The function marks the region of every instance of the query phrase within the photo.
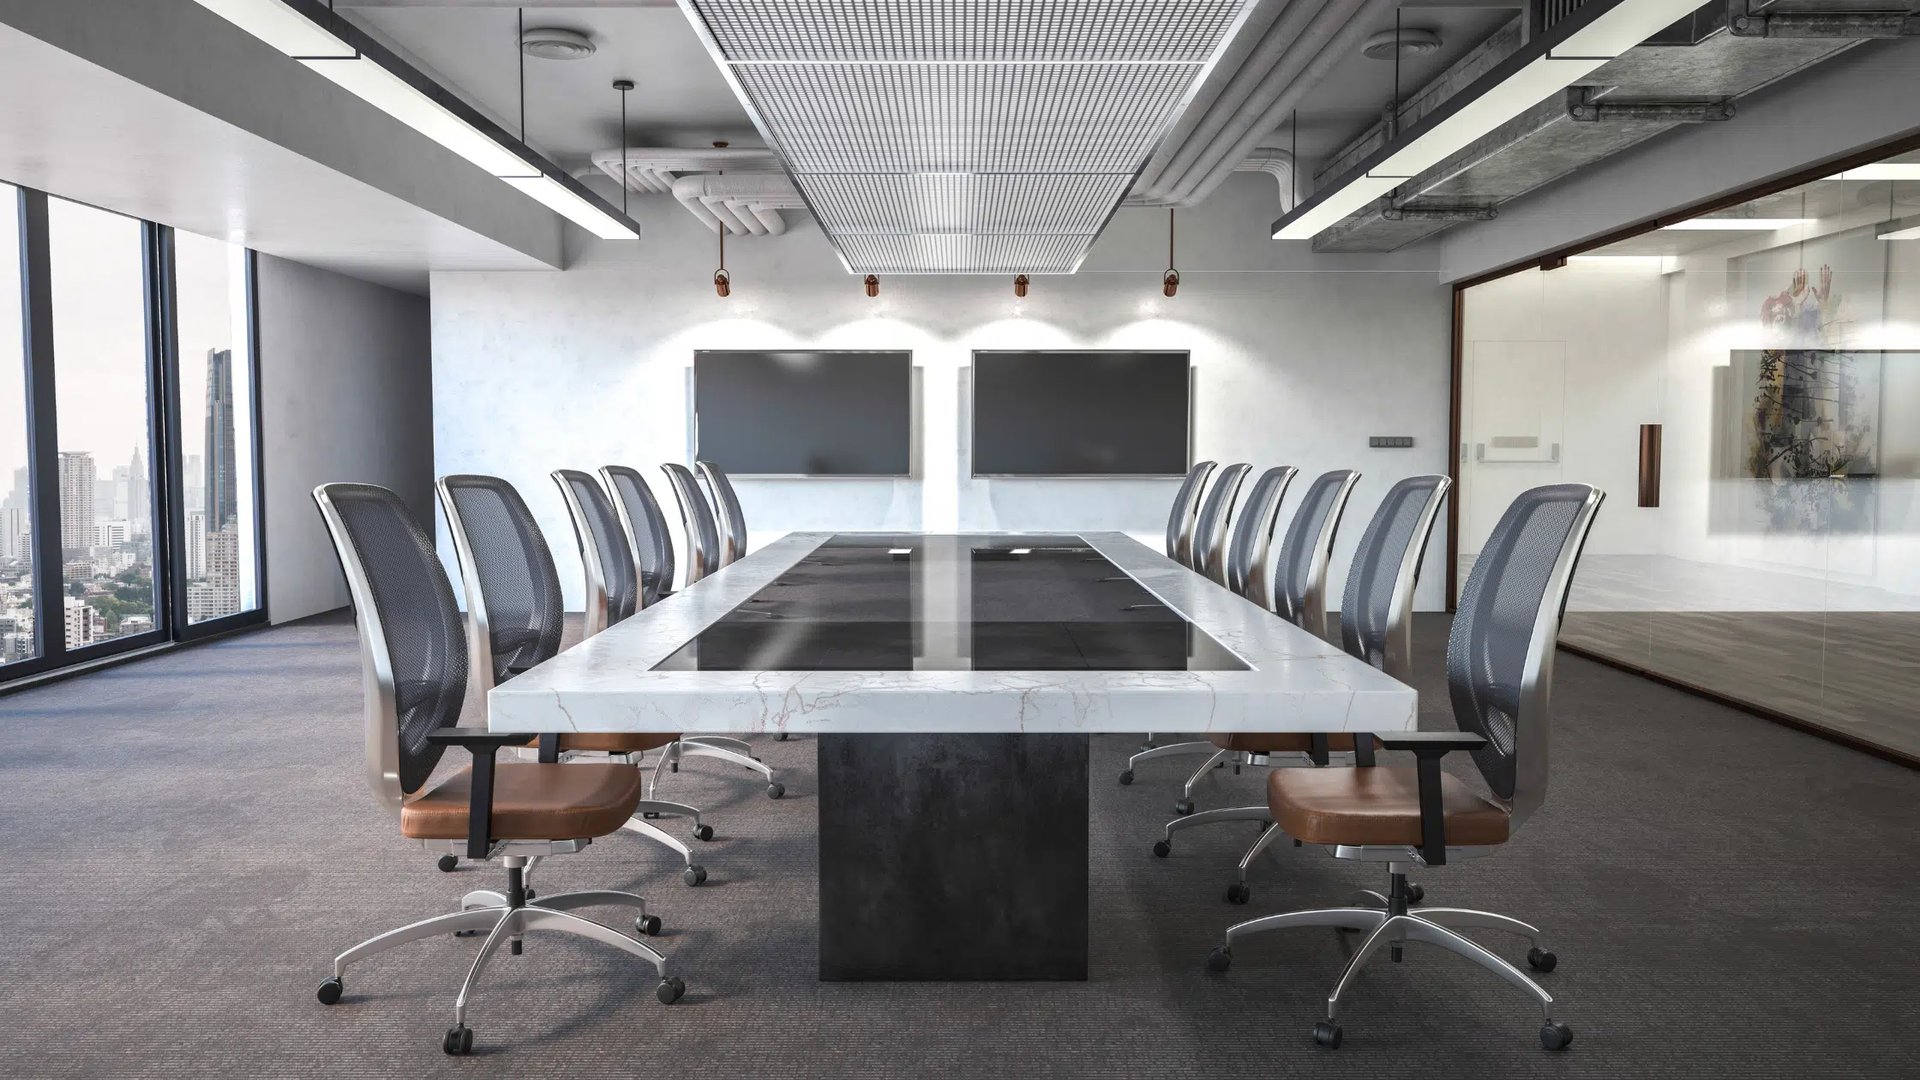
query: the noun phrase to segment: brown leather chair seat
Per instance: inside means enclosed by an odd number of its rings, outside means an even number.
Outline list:
[[[642,770],[622,763],[580,763],[546,764],[502,761],[496,765],[490,828],[495,839],[550,840],[599,837],[615,832],[632,816],[642,796]],[[401,808],[402,835],[419,839],[465,839],[468,834],[468,815],[471,793],[471,768],[462,768]]]
[[[1286,834],[1305,843],[1328,845],[1419,845],[1422,841],[1417,773],[1414,767],[1371,767],[1273,770],[1268,779],[1268,799],[1274,820]],[[1478,793],[1450,773],[1440,773],[1447,845],[1474,846],[1504,843],[1509,836],[1510,811]]]
[[[1282,753],[1307,753],[1312,750],[1311,735],[1305,733],[1283,732],[1236,732],[1210,735],[1210,739],[1217,748],[1232,751],[1267,754]],[[1328,751],[1333,752],[1353,752],[1355,748],[1354,736],[1350,733],[1329,733],[1327,737]]]
[[[560,750],[617,753],[637,753],[657,749],[678,740],[681,736],[676,733],[585,732],[561,735],[559,746]]]

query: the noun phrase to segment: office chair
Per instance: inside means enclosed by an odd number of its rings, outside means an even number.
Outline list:
[[[1504,915],[1458,908],[1408,908],[1406,870],[1492,853],[1544,802],[1549,772],[1550,696],[1555,643],[1581,547],[1605,495],[1587,484],[1559,484],[1524,491],[1503,514],[1473,566],[1448,637],[1447,676],[1457,731],[1409,731],[1375,736],[1383,748],[1413,752],[1415,766],[1275,770],[1268,777],[1268,803],[1278,826],[1305,843],[1326,847],[1335,858],[1386,864],[1389,880],[1386,894],[1368,894],[1369,906],[1307,910],[1264,916],[1232,926],[1207,960],[1210,971],[1228,970],[1235,940],[1266,930],[1308,926],[1368,930],[1327,998],[1326,1017],[1313,1028],[1316,1043],[1337,1049],[1344,1036],[1337,1017],[1340,999],[1359,971],[1384,945],[1398,962],[1405,942],[1430,943],[1473,961],[1534,998],[1542,1009],[1541,1045],[1548,1050],[1565,1049],[1574,1033],[1552,1018],[1552,997],[1520,968],[1459,932],[1465,929],[1498,929],[1528,938],[1527,965],[1539,973],[1554,971],[1558,958],[1541,948],[1536,927]],[[1470,752],[1490,797],[1441,769],[1442,756],[1456,750]]]
[[[553,475],[565,497],[574,524],[587,577],[587,605],[586,634],[589,638],[638,611],[643,575],[626,532],[611,500],[589,473],[558,469]],[[655,765],[651,791],[657,787],[663,766],[677,773],[682,760],[688,756],[720,758],[759,772],[766,780],[768,797],[778,799],[784,795],[784,785],[775,780],[771,768],[751,755],[751,747],[741,740],[717,736],[681,736],[667,743]],[[692,881],[696,867],[688,869],[687,875]]]
[[[660,466],[668,478],[680,513],[687,557],[686,586],[690,586],[720,568],[720,553],[717,526],[710,505],[700,490],[692,472],[684,466],[674,463],[667,463]]]
[[[550,550],[536,521],[516,489],[502,478],[480,475],[451,475],[440,478],[436,486],[461,569],[466,600],[469,650],[469,708],[485,716],[487,690],[558,654],[565,618],[559,581]],[[638,810],[622,827],[677,852],[686,866],[682,876],[691,885],[705,880],[706,871],[695,863],[688,846],[652,824],[647,817],[678,816],[692,819],[694,836],[707,841],[714,833],[695,807],[643,798]],[[603,753],[637,766],[646,751],[663,748],[679,737],[673,733],[562,733],[556,749],[562,754]],[[589,610],[604,602],[605,584],[596,587],[589,572]],[[441,870],[451,870],[457,861],[450,853],[440,859]],[[529,864],[525,875],[530,882],[534,866]]]
[[[1360,539],[1348,576],[1340,610],[1341,640],[1346,651],[1406,683],[1411,678],[1411,635],[1413,595],[1428,539],[1452,480],[1440,474],[1406,478],[1391,487]],[[1300,755],[1296,764],[1326,765],[1332,753],[1353,753],[1364,762],[1372,757],[1373,741],[1357,742],[1351,733],[1244,732],[1214,735],[1210,744],[1236,755],[1244,764],[1271,764],[1274,754]],[[1251,899],[1247,873],[1252,863],[1282,834],[1265,803],[1209,810],[1170,820],[1153,853],[1163,858],[1170,854],[1174,832],[1223,821],[1263,821],[1267,826],[1240,861],[1237,881],[1227,888],[1226,900],[1241,905]],[[1417,904],[1425,896],[1419,885],[1411,885],[1411,900]]]
[[[1256,571],[1261,582],[1269,581],[1268,565],[1272,530],[1286,489],[1297,471],[1288,465],[1267,469],[1255,483],[1235,523],[1226,561],[1229,587],[1246,596],[1245,581]],[[1191,523],[1183,504],[1189,501],[1189,487],[1196,493],[1206,474],[1215,467],[1213,462],[1203,462],[1191,472],[1177,497],[1169,519],[1167,544],[1170,555],[1177,549],[1180,535],[1192,535]],[[1149,733],[1140,751],[1132,756],[1120,776],[1121,785],[1131,784],[1138,763],[1158,756],[1177,756],[1195,753],[1199,744],[1189,742],[1162,747],[1156,745],[1155,736]]]
[[[730,565],[746,555],[748,550],[748,533],[743,511],[736,492],[727,474],[716,464],[705,460],[695,462],[700,478],[707,490],[719,527],[719,568]]]
[[[1233,509],[1240,489],[1251,468],[1247,463],[1236,463],[1225,467],[1219,471],[1204,501],[1195,526],[1193,569],[1220,584],[1227,585],[1228,542]]]
[[[640,607],[644,609],[671,594],[675,570],[674,550],[666,519],[656,499],[639,471],[623,466],[606,466],[599,470],[603,483],[613,495],[621,529],[637,559],[640,582]]]
[[[1275,568],[1274,588],[1268,589],[1256,582],[1253,600],[1318,636],[1324,636],[1324,585],[1327,566],[1341,516],[1359,473],[1347,470],[1338,470],[1318,476],[1305,493],[1284,537]],[[1184,816],[1195,812],[1193,792],[1202,780],[1233,758],[1239,764],[1249,763],[1246,753],[1222,747],[1212,738],[1157,747],[1151,754],[1135,754],[1135,760],[1164,756],[1208,754],[1208,758],[1184,783],[1181,797],[1173,803],[1174,813]],[[1132,762],[1121,775],[1122,784],[1132,783]]]
[[[1165,551],[1167,557],[1189,567],[1193,564],[1192,550],[1195,524],[1206,482],[1217,466],[1214,461],[1202,461],[1192,467],[1180,485],[1170,509],[1167,525]]]
[[[441,1043],[447,1054],[467,1054],[473,1045],[466,1009],[479,978],[503,941],[517,954],[526,930],[551,930],[600,941],[653,964],[660,978],[656,997],[671,1004],[684,994],[684,981],[668,975],[663,954],[624,934],[574,913],[581,907],[612,906],[637,911],[635,929],[644,936],[659,932],[659,918],[646,913],[644,899],[632,893],[602,890],[566,893],[531,902],[524,886],[524,868],[531,858],[578,852],[594,839],[617,831],[640,803],[642,781],[638,770],[622,765],[495,761],[499,749],[526,744],[533,736],[456,727],[467,689],[469,652],[452,589],[430,539],[392,491],[368,484],[322,484],[313,493],[349,586],[361,647],[364,692],[365,768],[376,798],[397,818],[400,833],[426,846],[503,864],[507,878],[504,892],[470,893],[462,910],[440,914],[375,936],[339,954],[316,996],[327,1006],[342,1000],[346,967],[407,942],[438,936],[486,934],[454,1001],[455,1023]],[[473,762],[434,784],[430,778],[450,745],[468,750]]]

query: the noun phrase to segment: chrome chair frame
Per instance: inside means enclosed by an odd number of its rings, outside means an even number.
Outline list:
[[[1345,907],[1279,913],[1237,923],[1226,930],[1223,943],[1208,957],[1208,969],[1222,973],[1231,966],[1233,941],[1259,932],[1308,926],[1363,930],[1369,934],[1352,954],[1326,1000],[1326,1018],[1314,1028],[1316,1042],[1337,1049],[1343,1036],[1337,1021],[1341,998],[1362,967],[1385,945],[1396,962],[1408,941],[1434,945],[1474,962],[1534,999],[1542,1010],[1541,1042],[1546,1050],[1564,1049],[1572,1039],[1571,1028],[1553,1021],[1553,998],[1531,975],[1458,931],[1478,928],[1502,930],[1529,939],[1528,966],[1543,973],[1555,970],[1558,958],[1540,948],[1538,928],[1500,913],[1458,908],[1425,908],[1410,912],[1405,876],[1414,867],[1426,868],[1491,854],[1497,846],[1453,846],[1429,832],[1423,845],[1331,845],[1334,859],[1385,865],[1390,882],[1386,894],[1363,890]],[[1516,771],[1511,797],[1490,793],[1511,812],[1510,829],[1521,825],[1544,801],[1549,769],[1551,683],[1556,642],[1573,576],[1583,545],[1606,494],[1588,484],[1549,575],[1531,627],[1516,705]],[[1437,779],[1439,757],[1449,749],[1469,749],[1486,741],[1464,732],[1407,732],[1382,739],[1391,749],[1410,749],[1430,760]],[[1422,802],[1427,800],[1428,781],[1422,778]]]
[[[1450,478],[1439,475],[1412,477],[1435,482],[1417,516],[1408,544],[1395,571],[1389,603],[1382,670],[1395,679],[1406,683],[1411,675],[1411,645],[1412,601],[1421,566],[1438,512],[1453,485]],[[1245,904],[1250,898],[1249,870],[1254,863],[1282,834],[1266,803],[1213,809],[1171,818],[1164,827],[1162,839],[1153,849],[1161,858],[1170,853],[1174,833],[1199,826],[1230,821],[1262,822],[1266,826],[1238,862],[1236,882],[1229,885],[1226,895],[1230,903]],[[1239,753],[1234,761],[1236,773],[1240,765],[1303,767],[1317,767],[1322,764],[1311,755],[1291,756],[1283,762],[1271,760],[1273,755]],[[1344,611],[1342,619],[1342,645],[1352,655],[1366,660],[1364,643],[1351,640]],[[1412,886],[1414,903],[1424,896],[1419,886]],[[1344,498],[1340,499],[1336,512],[1344,509]],[[1341,759],[1349,759],[1354,755],[1342,754]],[[1324,565],[1318,571],[1324,577]]]
[[[695,838],[710,840],[714,832],[702,819],[701,811],[692,805],[657,799],[657,770],[649,773],[644,799],[622,828],[674,851],[683,861],[682,879],[690,886],[706,881],[707,870],[695,860],[689,845],[652,823],[651,817],[681,817],[690,819]],[[609,596],[601,552],[587,514],[567,476],[572,470],[556,470],[551,474],[561,491],[575,533],[585,577],[586,601],[584,640],[606,630],[609,618]],[[606,755],[642,768],[644,754],[610,754]],[[660,761],[676,755],[673,742],[662,748]],[[607,496],[618,520],[626,524],[618,509],[619,499]],[[443,504],[448,506],[449,521],[454,519],[449,498],[443,490]],[[470,598],[478,591],[477,584],[467,586]],[[629,529],[626,538],[631,552],[632,535]],[[592,482],[592,474],[576,473]],[[635,573],[640,572],[636,556]],[[636,575],[636,593],[640,590]],[[477,583],[477,576],[468,580]]]
[[[411,942],[444,935],[487,934],[461,985],[454,1004],[455,1022],[442,1046],[451,1054],[470,1050],[472,1033],[465,1023],[474,990],[491,957],[506,943],[518,954],[525,930],[548,930],[596,941],[651,963],[660,979],[658,999],[670,1004],[684,994],[684,982],[668,974],[665,956],[643,942],[573,913],[576,908],[611,905],[636,911],[635,932],[650,936],[660,931],[660,919],[647,914],[645,900],[638,894],[609,890],[563,893],[533,904],[523,885],[528,863],[539,857],[576,853],[591,845],[591,837],[544,841],[495,841],[484,854],[485,861],[499,860],[510,878],[506,892],[483,890],[467,893],[460,910],[432,916],[371,937],[335,956],[331,978],[322,983],[317,996],[324,1005],[338,1003],[344,992],[344,974],[350,965]],[[330,491],[338,485],[321,484],[312,494],[335,548],[351,598],[359,640],[362,672],[365,776],[378,802],[398,821],[409,796],[400,778],[398,690],[385,630],[375,602],[371,579]],[[419,841],[428,850],[456,851],[473,857],[471,840]]]
[[[744,514],[730,479],[720,467],[710,461],[700,460],[695,462],[699,479],[704,484],[716,524],[720,548],[719,567],[724,568],[746,556],[748,549],[748,538]]]
[[[1195,525],[1207,481],[1218,465],[1209,460],[1196,463],[1190,470],[1177,495],[1169,516],[1166,551],[1168,557],[1191,569],[1194,564],[1193,550]]]
[[[692,472],[684,466],[666,462],[661,468],[668,478],[680,513],[686,554],[685,586],[689,587],[720,568],[718,556],[718,526]],[[701,541],[696,513],[706,512],[715,529],[716,551],[708,551]]]
[[[1234,510],[1240,489],[1251,470],[1251,464],[1235,462],[1220,470],[1202,508],[1196,527],[1195,569],[1219,585],[1231,587],[1228,569],[1228,542]]]

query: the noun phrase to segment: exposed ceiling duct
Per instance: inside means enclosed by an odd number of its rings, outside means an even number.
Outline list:
[[[1019,3],[956,4],[948,0],[877,0],[856,4],[795,3],[790,0],[682,0],[698,32],[853,274],[1073,272],[1149,157],[1218,60],[1255,0],[1023,0]]]
[[[640,194],[670,194],[712,231],[742,236],[783,234],[787,227],[780,211],[804,209],[806,204],[789,178],[781,170],[772,152],[761,148],[662,148],[628,147],[624,152],[618,148],[596,152],[590,157],[594,168]]]
[[[1725,4],[1706,5],[1693,17],[1618,55],[1569,88],[1533,105],[1459,151],[1403,181],[1390,194],[1314,236],[1314,250],[1332,252],[1391,252],[1463,222],[1494,217],[1499,205],[1643,141],[1686,124],[1738,121],[1736,99],[1848,49],[1868,37],[1895,34],[1914,20],[1900,13],[1808,11],[1811,0],[1783,0],[1768,7],[1771,32],[1729,33]],[[1516,19],[1402,103],[1393,126],[1384,120],[1316,169],[1314,189],[1338,183],[1374,156],[1407,140],[1398,136],[1438,109],[1456,106],[1458,95],[1488,72],[1530,47],[1525,20]]]
[[[1197,103],[1147,164],[1133,187],[1133,201],[1140,205],[1186,207],[1202,202],[1287,119],[1302,100],[1338,63],[1352,63],[1383,18],[1390,19],[1398,0],[1293,0],[1263,5],[1249,20],[1247,39],[1257,27],[1265,27],[1243,58],[1227,57],[1235,72],[1203,108]]]

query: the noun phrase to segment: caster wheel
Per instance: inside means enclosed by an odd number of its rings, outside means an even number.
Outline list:
[[[1313,1032],[1313,1037],[1316,1044],[1328,1049],[1337,1049],[1341,1046],[1343,1038],[1343,1030],[1339,1025],[1329,1021],[1316,1022]]]
[[[452,872],[457,869],[459,860],[454,854],[442,854],[438,859],[436,864],[438,869],[442,872]]]
[[[790,737],[789,733],[785,732],[781,732],[776,735],[776,741],[787,741]]]
[[[648,811],[642,813],[643,819],[650,820],[655,820],[661,817],[661,813]]]
[[[1212,972],[1225,972],[1230,968],[1232,956],[1230,948],[1223,946],[1213,948],[1207,959],[1207,969]]]
[[[1133,783],[1135,776],[1133,769],[1122,770],[1118,777],[1119,784],[1123,786],[1128,786]]]
[[[319,1002],[325,1005],[333,1005],[340,1001],[343,993],[343,980],[337,976],[326,980],[319,987],[316,995]]]
[[[443,1039],[443,1050],[447,1055],[458,1056],[468,1054],[472,1047],[472,1030],[463,1024],[448,1029]]]
[[[1540,1031],[1541,1044],[1545,1050],[1558,1051],[1566,1049],[1574,1038],[1570,1027],[1564,1024],[1549,1021],[1543,1025]]]
[[[784,784],[777,782],[773,782],[768,785],[766,791],[768,798],[776,800],[782,798],[785,792]]]
[[[676,976],[662,978],[657,987],[656,995],[661,1004],[673,1004],[683,996],[685,991],[685,985],[682,979]]]
[[[679,762],[673,762],[669,764],[670,772],[675,773],[679,771]]]
[[[1195,809],[1195,804],[1193,800],[1184,798],[1176,801],[1173,805],[1174,812],[1178,815],[1185,816],[1192,814]]]
[[[454,932],[453,936],[457,938],[464,938],[480,936],[483,931],[479,930],[459,930]]]
[[[524,893],[525,899],[530,902],[536,899],[538,894],[531,888],[525,888]]]
[[[703,841],[709,841],[713,839],[714,831],[711,825],[703,823],[696,826],[693,831],[693,834],[696,839]]]
[[[1528,950],[1527,961],[1530,967],[1539,972],[1544,973],[1552,972],[1557,966],[1557,956],[1553,952],[1547,951],[1535,947]]]
[[[643,936],[655,936],[660,933],[663,925],[659,915],[649,915],[637,918],[634,925],[637,932]]]
[[[683,874],[683,880],[689,886],[697,886],[707,880],[707,873],[703,867],[697,865],[693,865],[686,868]]]
[[[1230,903],[1244,905],[1250,901],[1250,888],[1245,882],[1231,884],[1226,891],[1226,900]]]
[[[1407,900],[1410,905],[1417,905],[1424,901],[1425,894],[1423,886],[1416,884],[1410,884],[1407,888]]]
[[[1170,855],[1171,847],[1169,841],[1163,839],[1155,842],[1153,848],[1153,852],[1156,857],[1165,858]]]

